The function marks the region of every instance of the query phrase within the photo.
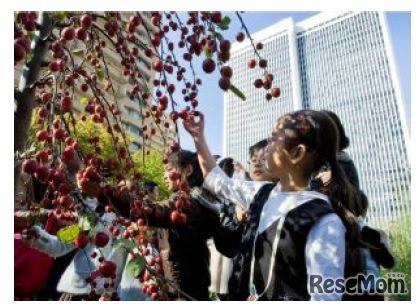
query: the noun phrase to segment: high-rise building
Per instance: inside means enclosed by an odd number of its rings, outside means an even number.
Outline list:
[[[361,186],[368,196],[370,204],[368,217],[375,226],[386,229],[389,222],[410,214],[411,170],[409,151],[410,139],[398,74],[385,14],[381,12],[338,12],[319,14],[295,24],[291,18],[281,21],[253,35],[254,40],[264,42],[262,56],[268,60],[269,70],[275,77],[275,83],[280,85],[282,97],[267,102],[263,91],[255,88],[252,81],[262,76],[262,71],[258,69],[249,70],[246,66],[246,61],[255,56],[249,41],[233,45],[230,63],[235,73],[231,82],[243,91],[247,99],[244,103],[231,93],[225,94],[224,115],[224,155],[233,157],[245,165],[247,158],[247,148],[270,134],[276,118],[289,111],[307,108],[318,110],[324,109],[334,111],[341,119],[350,140],[348,152],[353,159],[358,170]]]

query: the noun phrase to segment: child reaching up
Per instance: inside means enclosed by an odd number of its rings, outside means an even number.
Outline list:
[[[337,129],[331,119],[323,113],[311,110],[303,110],[282,115],[275,123],[267,150],[265,167],[271,176],[279,179],[278,184],[263,182],[255,182],[229,178],[217,167],[207,146],[204,134],[204,116],[199,113],[199,120],[191,119],[184,121],[184,127],[192,136],[196,146],[200,163],[205,179],[203,186],[217,195],[234,203],[243,204],[250,215],[250,221],[247,225],[248,240],[242,243],[249,252],[244,255],[244,274],[238,285],[239,290],[248,289],[249,300],[341,300],[343,294],[337,291],[327,294],[312,289],[311,276],[318,276],[335,279],[344,277],[345,253],[345,237],[347,232],[350,240],[357,240],[357,222],[351,210],[354,206],[354,191],[337,164],[336,153],[338,144]],[[325,164],[329,165],[332,173],[331,184],[325,193],[310,190],[310,180]],[[241,299],[248,299],[242,295]]]

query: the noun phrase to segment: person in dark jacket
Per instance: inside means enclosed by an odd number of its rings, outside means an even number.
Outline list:
[[[194,299],[204,301],[209,299],[210,272],[209,267],[209,259],[210,255],[207,245],[207,240],[212,237],[219,225],[219,216],[210,209],[205,207],[194,198],[184,193],[185,189],[199,188],[204,180],[198,161],[197,154],[186,150],[182,150],[170,156],[165,167],[164,181],[169,190],[175,193],[168,200],[161,203],[149,203],[150,212],[146,216],[148,226],[168,229],[168,236],[169,252],[168,259],[162,259],[164,266],[170,266],[171,278],[175,285]]]

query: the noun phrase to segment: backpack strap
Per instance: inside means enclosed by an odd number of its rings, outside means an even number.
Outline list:
[[[233,259],[233,268],[231,276],[229,280],[229,295],[232,300],[246,300],[249,294],[249,289],[250,267],[252,255],[251,254],[253,243],[255,238],[259,223],[260,216],[263,208],[272,190],[276,185],[276,183],[269,183],[262,186],[255,196],[249,208],[248,220],[243,227],[240,247],[238,252]]]
[[[277,184],[275,183],[271,183],[263,186],[260,189],[254,197],[254,198],[249,208],[251,222],[253,221],[259,223],[260,216],[262,212],[262,210],[271,192]]]

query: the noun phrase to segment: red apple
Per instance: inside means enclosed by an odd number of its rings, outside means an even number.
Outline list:
[[[240,32],[236,35],[236,38],[238,42],[242,42],[245,38],[245,37],[244,33]]]
[[[61,38],[67,41],[70,41],[74,39],[75,37],[75,31],[73,27],[65,27],[61,32]]]
[[[81,249],[85,248],[88,244],[89,243],[89,239],[88,239],[87,235],[83,234],[79,234],[78,238],[75,241],[76,248],[80,248]]]
[[[109,241],[109,237],[106,233],[102,232],[97,232],[93,238],[93,244],[101,248],[105,247],[108,243]]]
[[[248,59],[247,66],[252,69],[255,68],[256,64],[256,60],[254,59],[250,59],[249,61]]]
[[[213,72],[215,69],[216,65],[213,59],[209,58],[207,58],[203,61],[202,66],[202,68],[204,72],[208,73],[208,74]]]
[[[85,28],[87,28],[91,27],[92,23],[92,19],[91,15],[87,14],[82,14],[80,18],[80,21],[81,25]]]
[[[114,262],[105,260],[100,264],[99,269],[100,274],[105,277],[111,277],[115,274],[117,266],[116,265]]]
[[[85,28],[84,27],[80,27],[75,30],[75,34],[76,38],[82,41],[85,41],[87,37],[87,33],[88,34]]]
[[[26,159],[22,164],[22,168],[23,172],[30,174],[34,174],[36,171],[38,167],[38,165],[35,160],[31,159]]]
[[[219,86],[222,90],[227,91],[229,88],[231,84],[230,79],[225,77],[221,77],[219,80]]]
[[[276,98],[280,96],[281,90],[280,92],[280,88],[276,87],[272,88],[271,92],[272,96]]]

